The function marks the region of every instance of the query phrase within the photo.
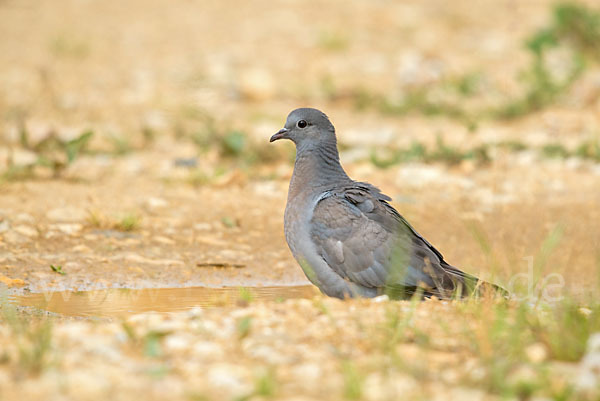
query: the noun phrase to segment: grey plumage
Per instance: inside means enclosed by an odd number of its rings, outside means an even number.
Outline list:
[[[405,298],[420,290],[426,296],[436,295],[441,298],[447,298],[460,294],[465,295],[486,288],[498,289],[492,284],[479,282],[477,278],[465,273],[446,263],[441,253],[426,240],[388,203],[392,199],[370,184],[351,180],[340,165],[334,127],[324,113],[316,109],[302,108],[290,112],[284,128],[271,137],[271,142],[280,139],[291,139],[296,145],[297,151],[293,175],[290,184],[284,220],[286,240],[293,254],[309,279],[327,295],[340,298],[360,296],[371,297],[386,293]]]

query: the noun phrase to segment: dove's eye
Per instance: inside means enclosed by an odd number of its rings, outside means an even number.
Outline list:
[[[306,121],[304,120],[299,120],[297,123],[297,127],[302,129],[306,127],[308,125]]]

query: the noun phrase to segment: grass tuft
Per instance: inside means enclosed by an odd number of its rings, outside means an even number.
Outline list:
[[[11,332],[11,341],[16,344],[17,355],[4,354],[2,357],[7,363],[15,363],[15,369],[14,373],[18,375],[25,375],[36,376],[40,374],[53,363],[51,354],[52,348],[52,320],[45,318],[34,318],[22,314],[5,299],[3,297],[0,301],[0,316]]]

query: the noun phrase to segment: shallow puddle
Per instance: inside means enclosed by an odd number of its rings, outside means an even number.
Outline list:
[[[310,298],[319,293],[314,286],[247,287],[228,287],[220,288],[198,287],[139,289],[112,289],[76,292],[72,291],[37,293],[12,297],[11,301],[19,305],[32,307],[68,316],[93,317],[117,317],[146,312],[169,312],[182,311],[198,307],[224,307],[239,306],[255,300],[280,301],[293,298]]]

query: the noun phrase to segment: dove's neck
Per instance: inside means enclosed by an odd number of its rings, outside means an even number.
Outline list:
[[[310,192],[321,190],[346,181],[351,181],[350,179],[340,164],[339,155],[336,142],[332,141],[327,143],[321,143],[317,146],[298,146],[297,151],[293,174],[291,179],[288,198],[293,198],[303,193],[308,196]]]

